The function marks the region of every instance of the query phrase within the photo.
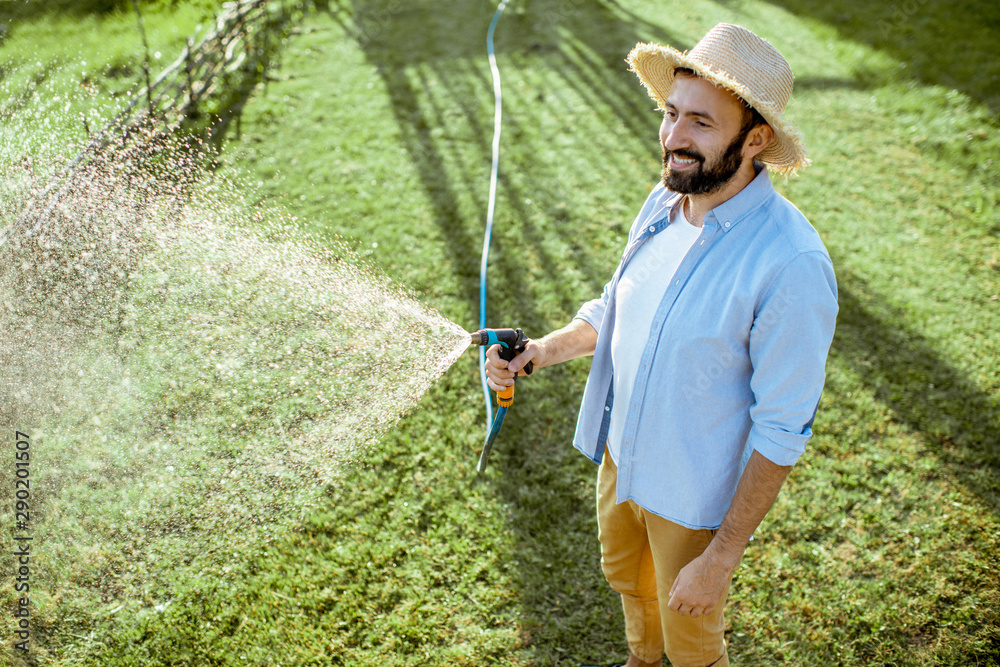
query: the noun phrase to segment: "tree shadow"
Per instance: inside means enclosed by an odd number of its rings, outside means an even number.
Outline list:
[[[56,14],[73,16],[102,15],[118,11],[132,10],[131,0],[15,0],[0,3],[0,23],[8,23],[15,24],[19,21],[31,20],[42,15]]]
[[[866,90],[870,90],[872,86],[869,84],[856,78],[830,77],[806,77],[799,77],[795,79],[795,90],[800,92],[804,90],[826,91],[829,90],[851,90],[855,91]]]
[[[1000,61],[996,56],[996,45],[1000,39],[1000,3],[969,0],[913,0],[895,3],[876,3],[859,0],[829,0],[825,2],[814,2],[810,0],[767,0],[794,14],[821,21],[836,30],[843,39],[862,43],[889,54],[906,66],[905,74],[925,83],[957,89],[986,106],[995,114],[1000,113]]]
[[[853,368],[866,386],[873,390],[875,398],[888,407],[896,419],[925,438],[932,453],[944,464],[946,471],[987,504],[995,513],[1000,514],[1000,404],[996,396],[977,386],[962,372],[941,358],[931,342],[917,331],[900,324],[905,318],[904,313],[873,292],[858,277],[846,276],[841,279],[837,331],[833,344],[834,353]]]
[[[385,85],[404,144],[432,204],[435,220],[447,239],[456,272],[463,277],[474,308],[486,198],[492,114],[484,110],[473,89],[491,90],[493,84],[483,67],[486,30],[494,8],[492,3],[463,3],[442,11],[438,2],[386,3],[343,0],[330,3],[329,11],[359,43]],[[560,396],[533,397],[531,403],[519,403],[503,434],[508,447],[498,446],[490,464],[503,472],[490,482],[511,509],[525,625],[537,641],[558,640],[559,625],[572,621],[580,590],[600,591],[597,606],[616,607],[600,581],[596,547],[584,557],[567,549],[569,544],[584,543],[595,530],[590,488],[579,487],[589,464],[566,445],[572,436],[572,421],[552,421],[552,415],[574,414],[578,393],[566,392]],[[996,404],[938,356],[926,339],[895,324],[901,320],[880,299],[867,297],[863,286],[848,280],[841,293],[842,312],[834,349],[857,368],[862,379],[892,409],[897,419],[936,442],[939,456],[962,482],[996,508],[997,454],[991,440],[997,413]],[[656,40],[685,48],[692,46],[610,1],[535,0],[520,11],[506,10],[495,37],[502,69],[504,59],[531,58],[542,64],[602,115],[617,117],[628,135],[655,148],[649,113],[652,106],[622,62],[625,54],[638,41]],[[499,186],[505,197],[506,215],[520,232],[520,243],[541,249],[546,231],[535,229],[530,211],[523,203],[528,193],[511,178],[501,175]],[[525,295],[530,288],[517,253],[502,252],[491,259],[491,271],[504,275],[508,292]],[[461,113],[472,137],[472,158],[460,155],[438,131],[447,113]],[[599,253],[587,252],[575,257],[586,276],[606,276],[611,268]],[[797,85],[821,90],[865,87],[855,79],[818,79],[800,80]],[[528,298],[518,301],[518,321],[544,327],[547,318]],[[534,119],[515,112],[504,115],[504,138],[525,132]],[[553,442],[552,448],[517,447],[519,429],[543,430],[538,440]],[[551,383],[582,384],[583,366],[571,370],[549,369]],[[471,197],[480,215],[468,221],[462,201]],[[547,539],[550,534],[570,531],[580,536],[577,541]],[[539,179],[553,178],[549,164],[535,163]],[[576,295],[566,292],[560,298],[566,309],[575,310]],[[431,78],[444,89],[431,94]],[[503,151],[517,150],[507,138]],[[502,237],[495,239],[494,249],[503,249]],[[586,216],[587,211],[571,211],[569,216]],[[542,252],[542,261],[556,261]]]
[[[387,90],[402,143],[417,172],[450,253],[450,259],[474,310],[478,307],[477,286],[491,152],[492,108],[485,113],[478,91],[493,89],[485,63],[485,35],[495,4],[484,2],[330,0],[326,9],[359,44]],[[583,555],[571,549],[596,534],[591,485],[580,487],[590,465],[569,446],[574,424],[564,416],[575,414],[580,391],[564,391],[517,404],[517,416],[505,425],[504,442],[495,450],[490,464],[502,472],[488,482],[511,509],[524,624],[538,640],[563,641],[574,634],[564,625],[573,604],[588,612],[617,604],[600,581],[595,536],[593,552]],[[998,509],[998,410],[996,401],[940,357],[926,337],[898,325],[902,316],[855,278],[842,281],[841,312],[834,347],[901,422],[926,436],[949,471],[993,508]],[[500,59],[533,59],[601,114],[619,119],[625,135],[656,152],[653,106],[622,61],[635,42],[653,40],[685,48],[692,46],[609,0],[535,0],[502,18],[495,38]],[[518,230],[517,244],[537,249],[543,263],[558,262],[544,250],[548,231],[537,228],[522,181],[502,175],[499,183],[509,224]],[[493,255],[490,272],[504,276],[506,294],[528,295],[532,289],[517,251]],[[607,253],[590,250],[573,257],[597,288],[611,273]],[[507,299],[522,326],[546,327],[550,318],[527,297]],[[504,151],[531,150],[507,142],[530,129],[533,119],[525,114],[504,114]],[[553,386],[581,388],[586,368],[582,365],[546,370]],[[813,78],[796,84],[818,90],[867,87],[861,80]],[[441,130],[449,113],[462,114],[471,139],[442,136]],[[530,442],[552,442],[552,447],[517,447],[519,429],[531,430]],[[539,180],[556,180],[554,165],[533,162]],[[572,313],[579,303],[578,296],[567,290],[558,295],[561,306]],[[806,3],[779,0],[793,11],[806,12]],[[590,215],[588,210],[570,209],[567,219]],[[572,532],[578,539],[551,540],[548,536]],[[598,600],[580,604],[581,588]],[[462,153],[454,146],[468,140],[472,152]],[[875,40],[878,25],[859,36]],[[493,250],[504,250],[504,239],[496,237]],[[544,208],[544,215],[560,219],[554,208]],[[610,618],[607,623],[614,633],[621,625]],[[581,632],[592,632],[592,617]],[[833,5],[843,8],[850,3],[834,0]],[[468,200],[477,214],[470,220]]]
[[[573,0],[535,0],[510,6],[497,27],[495,40],[505,95],[497,219],[490,260],[491,289],[502,280],[503,288],[490,294],[491,319],[538,332],[551,327],[552,313],[538,305],[524,252],[532,252],[538,266],[555,271],[561,260],[550,249],[551,224],[564,225],[574,268],[590,279],[588,299],[597,294],[613,270],[618,247],[610,254],[571,239],[574,222],[594,215],[575,203],[574,192],[558,195],[571,203],[562,208],[558,199],[530,204],[549,184],[560,183],[560,166],[532,154],[535,128],[547,114],[565,113],[565,106],[543,89],[519,93],[511,72],[537,63],[547,78],[575,92],[596,116],[615,118],[621,124],[605,137],[587,138],[598,160],[608,150],[600,177],[613,178],[620,165],[635,159],[614,142],[624,135],[658,161],[656,108],[623,60],[637,41],[675,40],[655,26],[621,10],[615,2]],[[493,108],[483,105],[484,91],[493,91],[486,60],[486,32],[496,4],[468,2],[330,0],[325,10],[358,42],[387,92],[403,146],[416,169],[436,223],[446,241],[453,273],[459,277],[474,313],[478,311],[478,281],[492,152]],[[482,479],[510,510],[515,539],[514,556],[520,581],[521,624],[536,641],[554,645],[567,642],[567,622],[585,632],[592,627],[591,613],[618,614],[619,605],[604,583],[600,570],[590,482],[580,485],[592,465],[568,446],[573,427],[572,420],[553,420],[553,415],[575,415],[578,392],[562,391],[518,402],[489,463],[500,474]],[[545,381],[582,387],[585,365],[550,370]],[[574,314],[583,298],[553,277],[559,310]],[[519,429],[535,429],[541,424],[553,447],[517,446]],[[447,116],[457,114],[463,126],[461,138],[446,136]],[[531,181],[510,172],[512,164],[529,165]],[[517,95],[534,100],[530,110],[515,107]],[[583,557],[572,546],[590,541],[595,547]]]
[[[483,222],[486,218],[492,131],[492,109],[483,113],[481,91],[492,91],[492,82],[485,67],[485,35],[494,9],[493,2],[454,2],[443,12],[440,3],[423,0],[409,3],[362,0],[331,0],[324,7],[358,42],[384,82],[405,145],[433,208],[435,220],[448,239],[452,265],[465,282],[473,306],[478,307],[477,289]],[[654,149],[656,123],[651,122],[653,106],[625,65],[624,56],[636,42],[653,37],[657,27],[622,11],[616,3],[575,0],[539,0],[507,9],[495,35],[499,59],[542,59],[547,73],[559,77],[601,114],[609,110],[635,138]],[[527,205],[533,194],[501,168],[498,184],[509,229],[518,231],[518,244],[540,255],[541,266],[556,265],[533,221],[541,207],[543,219],[565,220],[587,212],[558,210],[559,202],[548,201]],[[504,275],[505,293],[530,294],[515,248],[506,252],[503,233],[494,235],[491,273]],[[465,118],[474,152],[454,150],[450,138],[437,136],[445,114],[457,111]],[[510,111],[503,116],[503,152],[527,151],[517,139],[531,129],[534,119]],[[517,313],[519,324],[545,326],[545,315],[520,302]],[[586,275],[609,275],[610,267],[590,265],[591,253],[578,256]],[[581,297],[568,291],[558,295],[561,311],[575,312]],[[555,181],[554,166],[538,159],[532,163],[542,181]],[[463,203],[472,200],[479,214],[470,221]],[[445,84],[433,91],[426,79]],[[448,169],[459,162],[461,169]]]

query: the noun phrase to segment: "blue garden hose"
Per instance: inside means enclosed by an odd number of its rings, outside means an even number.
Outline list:
[[[494,85],[495,105],[494,133],[492,147],[492,162],[486,226],[484,238],[480,272],[480,314],[479,329],[486,329],[487,269],[494,215],[497,185],[501,126],[502,98],[499,71],[495,58],[493,38],[496,27],[509,0],[501,0],[490,24],[487,34],[487,51]],[[479,352],[479,361],[481,380],[486,405],[486,421],[488,432],[485,442],[491,444],[503,421],[503,414],[498,414],[495,421],[492,410],[492,401],[485,371],[485,347],[480,347]],[[506,413],[506,408],[501,408],[502,412]]]

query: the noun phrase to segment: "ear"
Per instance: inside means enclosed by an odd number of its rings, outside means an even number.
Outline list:
[[[755,157],[766,148],[774,138],[774,131],[768,124],[760,124],[751,129],[744,143],[743,153],[744,159],[751,159]]]

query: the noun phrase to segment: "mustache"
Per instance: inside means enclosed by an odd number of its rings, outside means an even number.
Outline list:
[[[705,160],[705,157],[699,153],[681,150],[668,151],[665,147],[662,151],[664,165],[667,165],[670,157],[673,156],[683,159],[696,159],[699,163],[704,164]]]

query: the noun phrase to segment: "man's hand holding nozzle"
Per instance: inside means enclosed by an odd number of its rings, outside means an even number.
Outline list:
[[[513,360],[509,361],[502,359],[499,354],[500,345],[493,345],[488,348],[485,354],[485,367],[488,384],[493,391],[500,392],[514,384],[516,375],[524,376],[528,374],[523,370],[529,362],[533,362],[535,368],[544,365],[542,348],[536,341],[530,340],[526,343],[524,351],[517,355]]]

